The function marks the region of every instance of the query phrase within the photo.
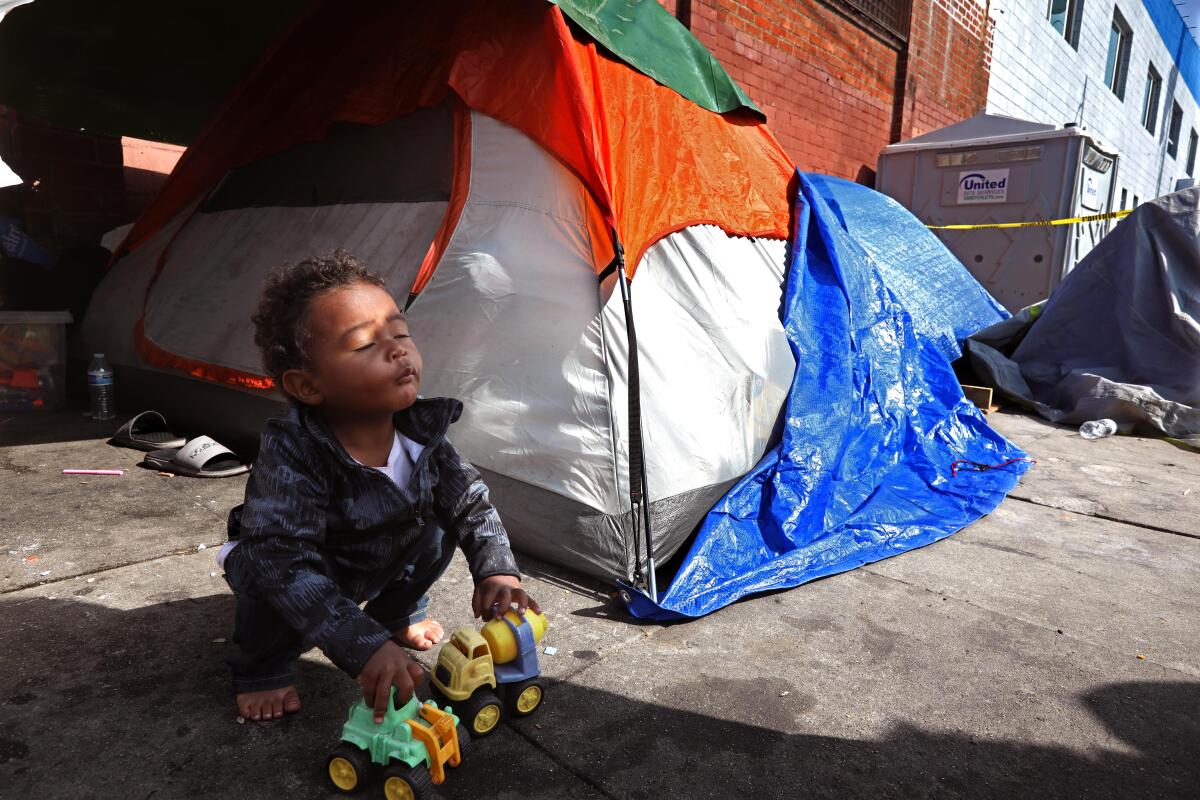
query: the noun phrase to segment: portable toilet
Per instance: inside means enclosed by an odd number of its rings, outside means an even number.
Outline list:
[[[928,226],[1024,222],[1106,214],[1112,206],[1118,155],[1083,129],[1072,125],[1061,127],[983,113],[971,119],[885,148],[878,162],[876,187],[902,204]],[[934,231],[997,301],[1013,312],[1045,298],[1110,229],[1110,220],[1069,225]]]

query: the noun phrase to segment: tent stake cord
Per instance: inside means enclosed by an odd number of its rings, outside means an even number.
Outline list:
[[[630,494],[635,540],[635,563],[634,581],[639,582],[641,567],[640,551],[637,545],[638,519],[641,518],[646,548],[646,583],[652,602],[658,603],[652,532],[648,499],[647,480],[641,424],[639,361],[635,326],[632,310],[631,289],[626,272],[623,247],[614,233],[613,241],[616,270],[623,304],[628,340],[628,386]]]

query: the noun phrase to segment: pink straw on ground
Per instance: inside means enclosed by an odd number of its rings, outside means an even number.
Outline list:
[[[124,470],[104,470],[82,469],[64,469],[61,474],[68,475],[97,475],[120,476],[124,475]]]

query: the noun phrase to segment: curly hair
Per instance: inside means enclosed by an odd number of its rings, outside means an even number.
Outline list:
[[[254,341],[260,349],[265,371],[282,388],[282,376],[287,370],[308,367],[311,338],[308,311],[314,299],[327,292],[361,283],[386,288],[385,282],[346,251],[339,249],[329,253],[308,258],[295,264],[285,265],[273,271],[267,276],[258,306],[252,318],[255,329]]]

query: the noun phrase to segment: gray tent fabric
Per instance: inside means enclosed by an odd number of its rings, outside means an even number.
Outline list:
[[[1074,425],[1100,418],[1114,419],[1122,432],[1156,433],[1200,448],[1200,187],[1193,187],[1144,204],[1122,222],[1074,269],[1048,300],[973,336],[965,346],[973,367],[1005,397],[1033,409],[1053,422]]]

